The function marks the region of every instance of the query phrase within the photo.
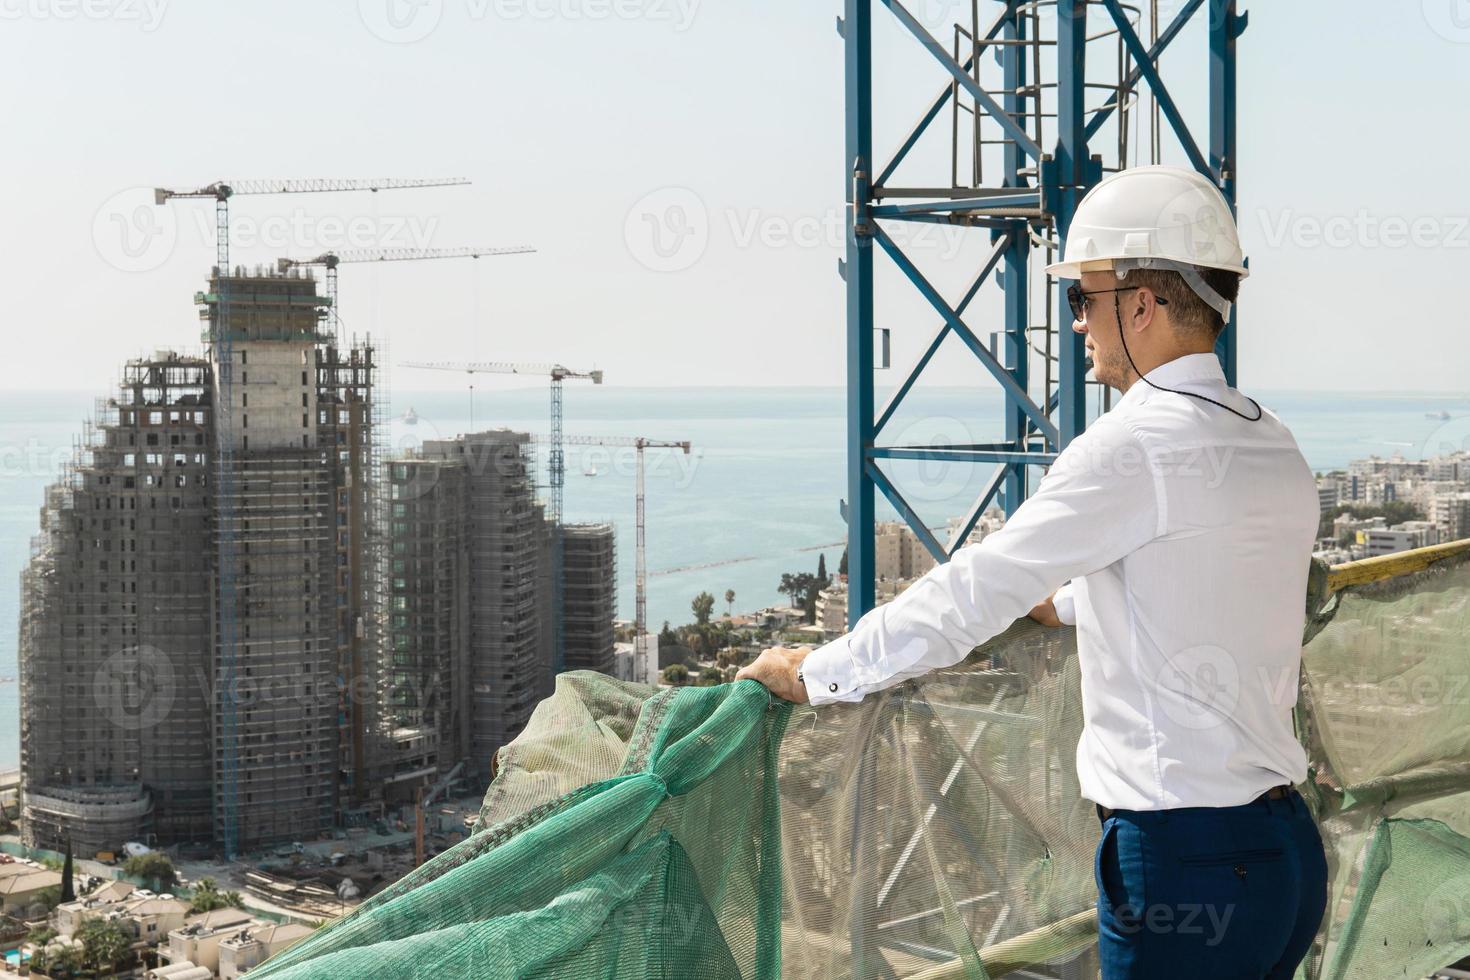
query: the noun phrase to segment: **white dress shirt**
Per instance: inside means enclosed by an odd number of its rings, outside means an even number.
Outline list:
[[[1004,527],[926,574],[891,602],[866,613],[850,633],[811,652],[802,668],[811,703],[850,702],[928,671],[955,664],[1069,581],[1056,598],[1059,619],[1076,624],[1085,727],[1076,754],[1083,797],[1111,808],[1145,810],[1243,804],[1275,785],[1304,780],[1307,760],[1293,729],[1308,569],[1320,511],[1314,478],[1288,429],[1269,411],[1253,423],[1212,404],[1138,382],[1107,412],[1071,443]],[[1215,355],[1189,354],[1155,368],[1145,377],[1158,386],[1198,392],[1252,417],[1256,409],[1227,384]]]

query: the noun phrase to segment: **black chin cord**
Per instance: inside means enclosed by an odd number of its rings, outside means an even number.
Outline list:
[[[1181,395],[1197,399],[1218,406],[1247,421],[1256,422],[1263,418],[1263,411],[1258,403],[1250,396],[1242,394],[1256,408],[1256,415],[1252,417],[1218,401],[1201,394],[1162,387],[1148,380],[1137,368],[1126,345],[1125,330],[1122,323],[1120,302],[1117,292],[1113,294],[1116,321],[1119,329],[1120,341],[1131,368],[1140,380],[1157,390]]]

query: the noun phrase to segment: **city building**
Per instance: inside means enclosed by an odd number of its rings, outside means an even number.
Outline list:
[[[1441,541],[1452,541],[1470,538],[1470,490],[1457,490],[1436,495],[1431,502],[1428,511],[1428,516],[1439,528]],[[1470,467],[1467,467],[1467,477],[1470,477]]]
[[[309,935],[314,931],[311,927],[298,923],[264,923],[244,930],[220,942],[218,949],[218,973],[220,980],[235,980],[242,974]]]
[[[612,675],[616,673],[613,624],[616,614],[616,552],[613,526],[609,523],[566,524],[562,531],[563,584],[562,588],[564,663],[566,670],[589,669]]]
[[[114,880],[101,885],[80,899],[59,904],[53,911],[51,920],[60,935],[74,936],[87,919],[108,919],[118,922],[137,941],[155,945],[166,939],[169,932],[184,925],[188,915],[189,903],[170,896],[157,896],[150,893],[137,894],[140,890],[124,880]]]
[[[372,553],[374,350],[369,344],[342,351],[320,328],[328,303],[302,271],[217,273],[198,296],[207,350],[203,357],[167,351],[126,364],[117,394],[100,402],[60,480],[48,490],[22,586],[19,657],[21,691],[22,823],[26,843],[60,850],[69,836],[80,853],[116,849],[127,840],[216,842],[232,852],[330,830],[340,810],[369,795],[375,724],[375,557]]]
[[[1438,525],[1431,521],[1408,521],[1386,528],[1382,527],[1370,528],[1364,532],[1364,543],[1367,557],[1390,554],[1438,544],[1440,540]]]
[[[62,880],[60,873],[28,863],[16,862],[0,865],[0,913],[13,915],[18,918],[33,919],[32,908],[38,904],[47,890],[60,887]]]
[[[472,776],[488,782],[494,752],[522,729],[545,688],[549,671],[549,625],[543,622],[543,597],[550,536],[534,493],[528,436],[503,429],[425,443],[415,452],[390,463],[387,709],[397,751],[390,781],[407,790],[465,760]],[[610,661],[611,614],[607,618]]]
[[[190,916],[183,925],[169,932],[166,945],[159,946],[159,961],[178,968],[204,968],[212,975],[218,973],[220,962],[220,945],[227,940],[263,924],[244,911],[231,908],[223,908]]]
[[[875,567],[878,580],[910,580],[919,577],[935,566],[936,561],[907,525],[899,522],[884,522],[877,525],[875,541]]]

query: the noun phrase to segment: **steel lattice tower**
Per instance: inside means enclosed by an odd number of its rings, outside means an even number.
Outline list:
[[[1088,368],[1082,336],[1071,331],[1063,282],[1047,285],[1040,269],[1064,243],[1072,215],[1081,198],[1106,172],[1149,159],[1129,159],[1129,118],[1149,98],[1155,129],[1172,133],[1171,150],[1217,185],[1234,208],[1236,197],[1236,39],[1247,25],[1234,0],[1186,0],[1171,18],[1161,18],[1153,0],[1148,42],[1141,35],[1145,5],[1113,0],[977,0],[969,5],[969,24],[955,24],[947,45],[896,0],[847,0],[839,26],[845,49],[847,251],[841,267],[846,286],[848,422],[846,515],[849,529],[849,623],[873,607],[875,599],[875,490],[882,494],[938,560],[947,560],[963,543],[987,507],[998,502],[1009,515],[1024,500],[1034,468],[1048,465],[1087,424]],[[999,441],[961,445],[891,446],[879,437],[949,335],[958,338],[1004,393],[1003,419],[993,420]],[[888,159],[873,156],[874,20],[882,8],[923,47],[949,78]],[[875,397],[875,339],[881,329],[874,308],[875,255],[881,252],[934,312],[938,325],[880,410]],[[991,466],[991,475],[947,542],[935,538],[882,465],[893,460],[937,460]],[[959,301],[948,300],[889,233],[895,222],[922,222],[961,227],[989,236],[989,247]],[[1159,58],[1189,24],[1206,19],[1207,52],[1177,51],[1173,63],[1198,73],[1207,57],[1208,136],[1203,150],[1160,74]],[[950,186],[911,186],[895,181],[895,172],[949,107],[952,120]],[[986,324],[990,344],[965,316],[977,294],[986,287],[1003,291],[1003,322]],[[1216,345],[1229,383],[1235,384],[1235,325],[1233,317]],[[987,58],[999,62],[999,78],[981,70]],[[1092,152],[1093,143],[1107,148],[1110,160]],[[1155,137],[1150,152],[1157,161],[1161,142]]]

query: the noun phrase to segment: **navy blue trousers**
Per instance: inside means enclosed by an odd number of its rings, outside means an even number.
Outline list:
[[[1095,864],[1101,972],[1102,980],[1260,980],[1289,980],[1309,949],[1326,909],[1327,870],[1321,837],[1303,799],[1294,791],[1280,800],[1262,798],[1238,807],[1115,812],[1104,821]]]

